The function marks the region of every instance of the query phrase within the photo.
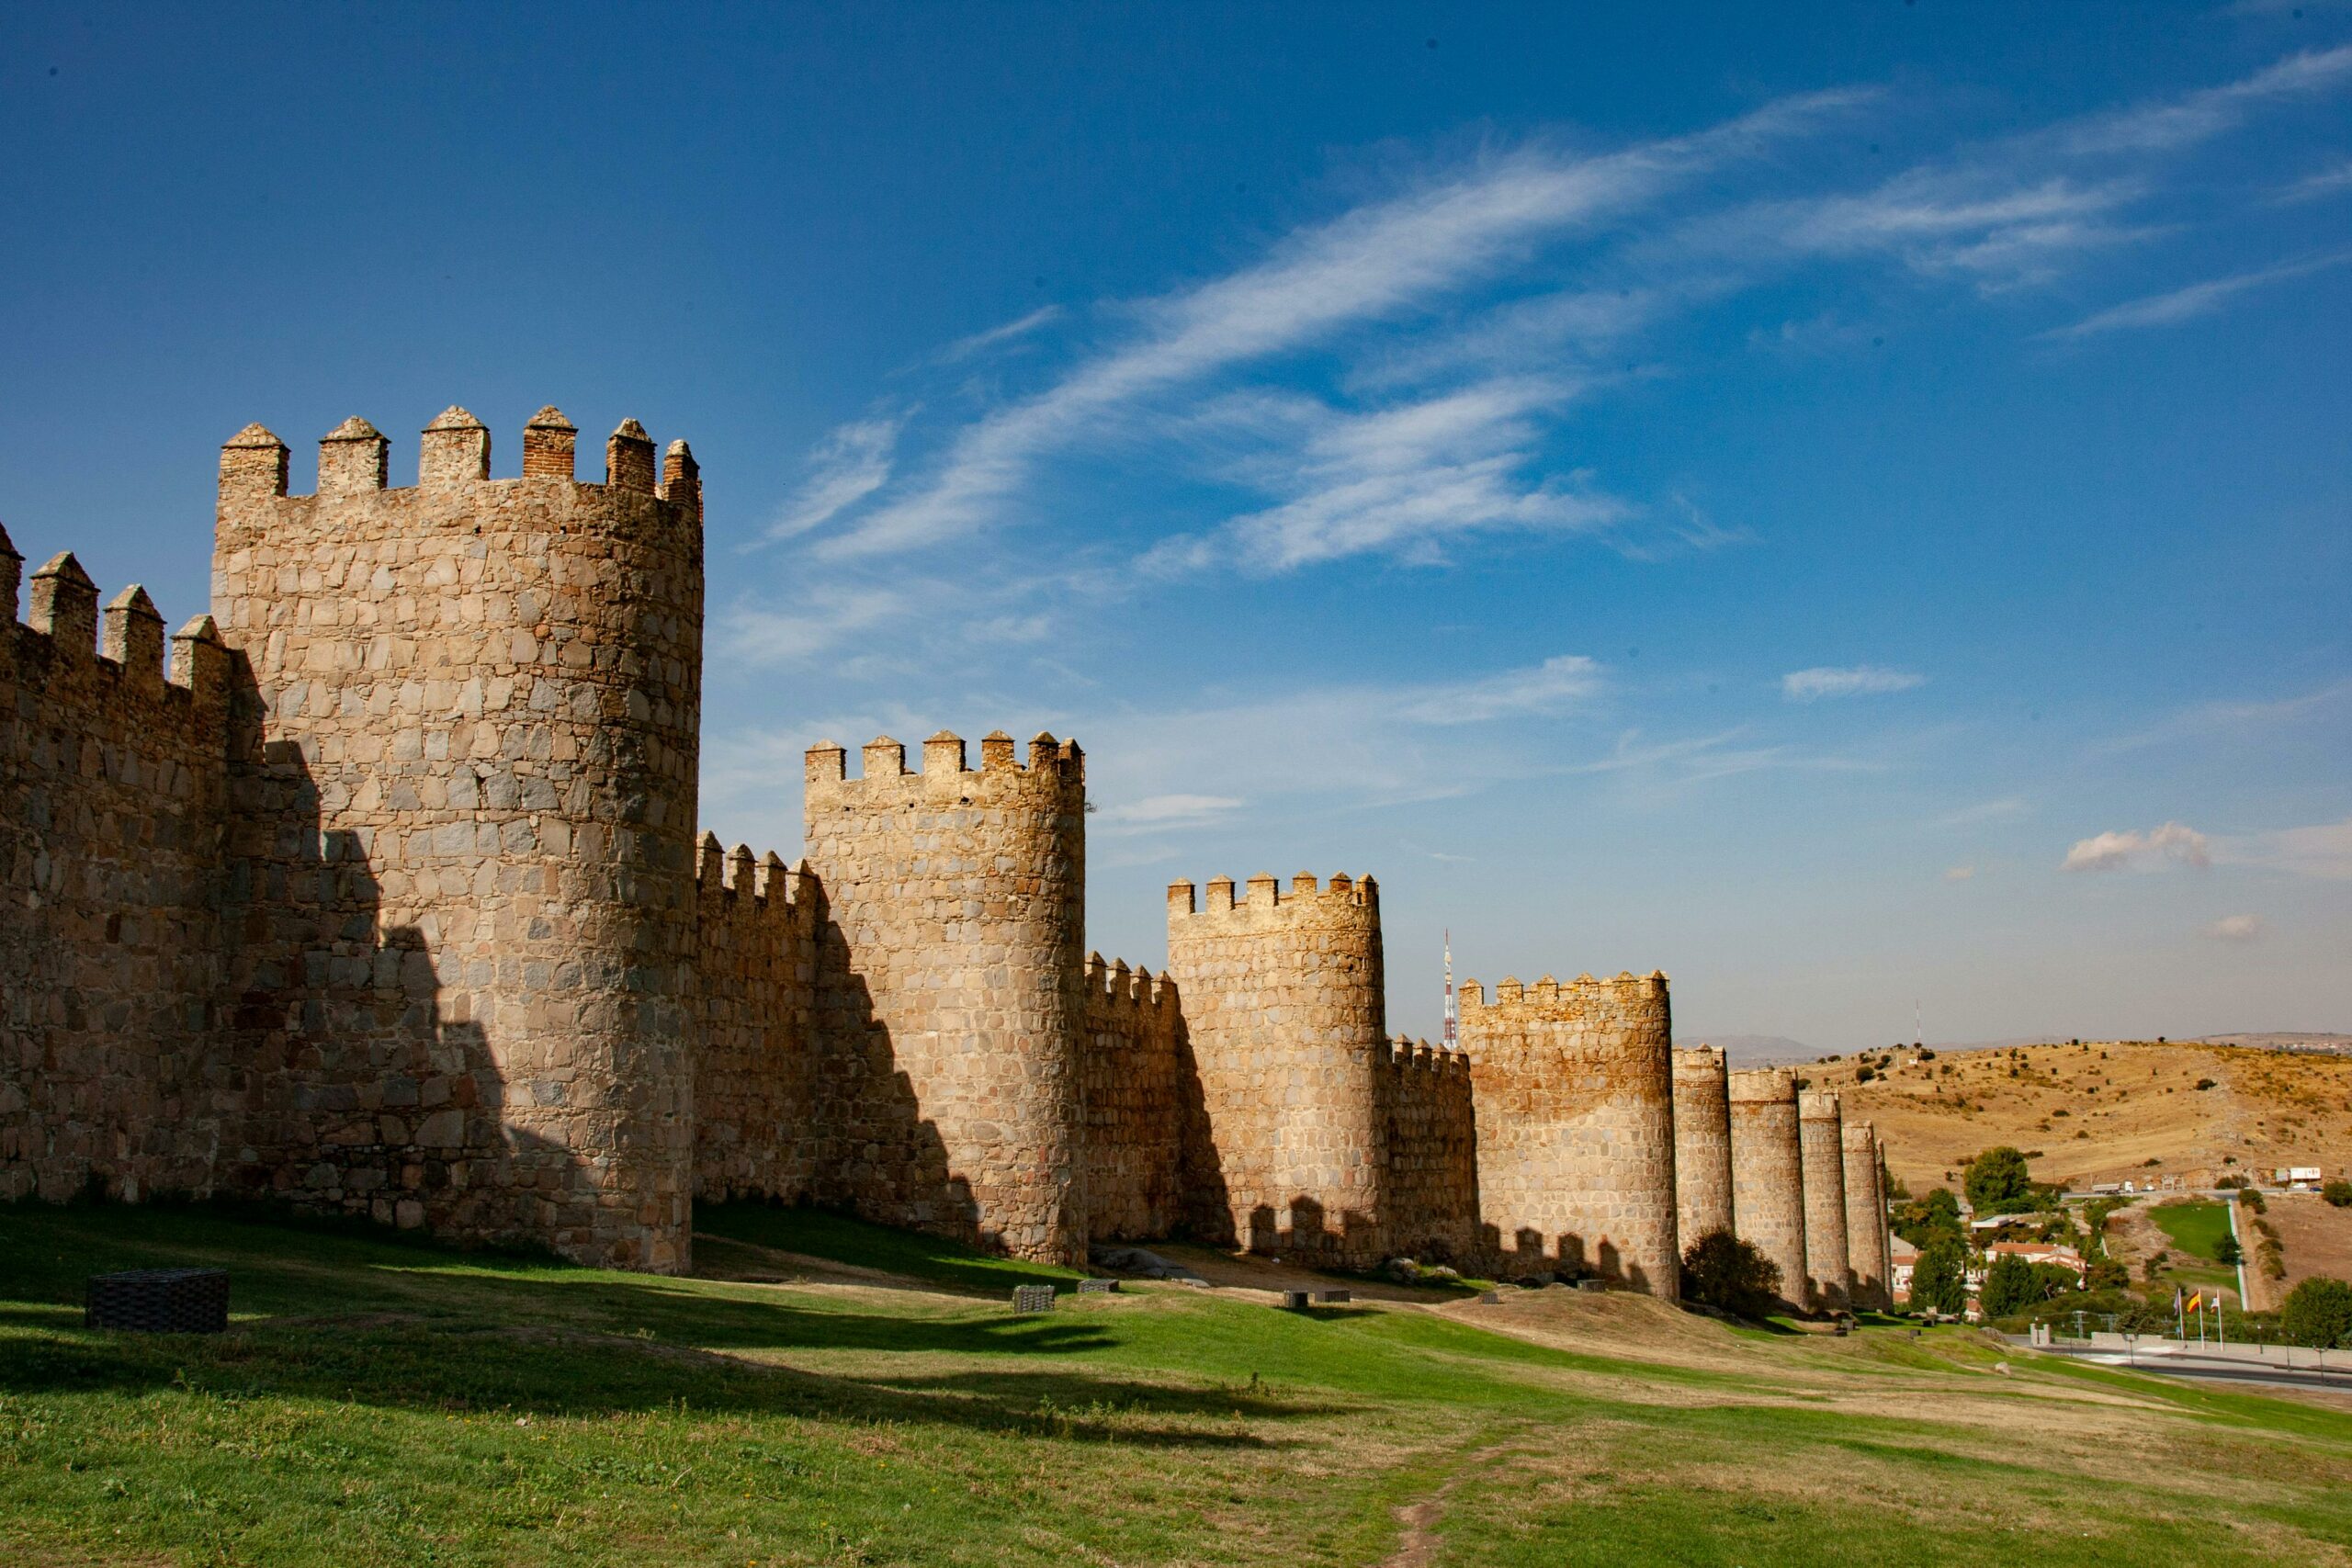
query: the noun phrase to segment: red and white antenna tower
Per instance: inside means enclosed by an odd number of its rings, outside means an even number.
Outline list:
[[[1457,1049],[1457,1015],[1451,953],[1450,928],[1444,933],[1444,979],[1442,1032],[1442,1046],[1449,1052]]]

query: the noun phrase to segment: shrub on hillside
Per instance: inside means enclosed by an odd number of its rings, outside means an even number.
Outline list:
[[[2124,1265],[2109,1258],[2101,1258],[2088,1265],[2086,1277],[2086,1288],[2094,1292],[2120,1290],[2128,1286],[2130,1280],[2129,1270]]]
[[[2326,1202],[2337,1208],[2352,1207],[2352,1180],[2338,1179],[2326,1183],[2322,1189],[2322,1195]]]
[[[1723,1230],[1715,1230],[1695,1241],[1683,1254],[1681,1289],[1685,1297],[1744,1318],[1761,1319],[1776,1306],[1781,1283],[1781,1269],[1752,1245]]]
[[[2233,1266],[2244,1260],[2243,1247],[2233,1236],[2224,1235],[2218,1239],[2214,1247],[2213,1257],[2215,1261],[2225,1266]]]
[[[2323,1275],[2303,1280],[2289,1294],[2280,1312],[2281,1331],[2295,1343],[2321,1348],[2352,1348],[2352,1284]]]

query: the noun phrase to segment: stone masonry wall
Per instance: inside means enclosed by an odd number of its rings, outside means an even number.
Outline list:
[[[1461,988],[1460,1029],[1475,1087],[1481,1214],[1503,1269],[1527,1274],[1578,1267],[1671,1300],[1679,1292],[1670,1016],[1665,976],[1599,981],[1587,975],[1565,986],[1547,977],[1530,987],[1506,977],[1490,1004],[1476,980]]]
[[[220,864],[226,823],[229,669],[209,618],[198,615],[171,638],[168,674],[164,624],[141,588],[128,587],[100,613],[97,590],[69,553],[34,573],[28,626],[15,620],[23,560],[0,531],[0,1197],[65,1198],[95,1186],[120,1199],[210,1190],[223,1114],[236,1087],[209,1046],[220,988]]]
[[[356,418],[322,441],[317,493],[288,495],[287,448],[255,425],[223,448],[213,571],[214,613],[245,681],[232,735],[231,1055],[249,1083],[249,1114],[228,1163],[246,1188],[468,1237],[538,1242],[581,1261],[667,1271],[687,1266],[692,1138],[688,1051],[696,954],[693,825],[696,792],[703,576],[699,476],[682,442],[657,474],[653,446],[632,420],[607,442],[605,483],[574,482],[574,427],[548,409],[525,430],[522,479],[489,479],[490,433],[455,408],[424,430],[417,487],[387,490],[387,442]]]
[[[1386,1177],[1387,1250],[1428,1263],[1464,1264],[1476,1260],[1479,1252],[1476,1130],[1469,1066],[1461,1053],[1442,1051],[1400,1037],[1390,1047],[1382,1088],[1386,1121],[1387,1173]]]
[[[1090,954],[1086,967],[1082,1068],[1085,1233],[1090,1241],[1142,1240],[1170,1236],[1184,1224],[1187,1179],[1198,1169],[1205,1125],[1176,986],[1121,961],[1106,965],[1099,954]]]
[[[812,884],[771,853],[760,862],[745,845],[726,856],[715,836],[704,836],[698,863],[697,1031],[693,1064],[696,1198],[705,1202],[754,1197],[794,1203],[815,1196],[820,1183],[820,1151],[815,1135],[818,1060],[811,1017],[816,972],[815,922],[819,903]]]
[[[806,862],[822,886],[829,909],[819,957],[819,1030],[830,1051],[855,1058],[843,1112],[886,1122],[860,1144],[849,1195],[868,1216],[961,1236],[1039,1260],[1084,1261],[1081,1085],[1084,778],[1080,748],[1037,736],[1024,768],[1001,732],[983,740],[980,770],[967,769],[964,741],[942,733],[925,742],[922,773],[906,772],[903,746],[885,737],[864,748],[864,777],[847,779],[842,749],[826,742],[807,753]]]
[[[1713,1232],[1735,1230],[1731,1143],[1726,1065],[1723,1051],[1711,1045],[1675,1049],[1673,1056],[1674,1126],[1679,1238],[1685,1248]]]
[[[1878,1145],[1872,1122],[1843,1123],[1842,1141],[1847,1242],[1851,1280],[1851,1304],[1859,1310],[1885,1310],[1891,1303],[1891,1287],[1885,1265],[1887,1215],[1878,1173]]]
[[[1798,1102],[1793,1073],[1776,1066],[1730,1074],[1728,1090],[1734,1174],[1734,1205],[1736,1234],[1780,1269],[1783,1300],[1803,1308],[1806,1292],[1806,1214]]]
[[[1253,876],[1240,902],[1228,877],[1208,883],[1205,908],[1195,908],[1193,884],[1178,881],[1169,890],[1169,973],[1178,979],[1222,1182],[1218,1213],[1197,1217],[1206,1234],[1259,1250],[1356,1266],[1378,1262],[1385,1251],[1386,1122],[1379,1098],[1387,1051],[1378,895],[1374,879],[1335,875],[1326,889],[1302,872],[1285,895],[1272,875]]]
[[[1805,1236],[1808,1284],[1814,1306],[1826,1310],[1846,1306],[1852,1288],[1848,1250],[1841,1104],[1836,1094],[1810,1089],[1800,1097],[1800,1135],[1805,1213]]]

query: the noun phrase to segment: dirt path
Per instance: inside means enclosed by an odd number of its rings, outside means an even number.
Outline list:
[[[1453,1493],[1482,1465],[1510,1451],[1510,1444],[1496,1444],[1469,1455],[1440,1486],[1421,1499],[1397,1507],[1393,1511],[1402,1529],[1397,1549],[1383,1561],[1379,1568],[1425,1568],[1433,1562],[1440,1541],[1434,1530]]]

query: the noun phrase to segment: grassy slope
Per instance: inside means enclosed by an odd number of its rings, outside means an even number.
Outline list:
[[[2212,1263],[2220,1242],[2232,1234],[2227,1207],[2219,1201],[2189,1201],[2161,1202],[2150,1211],[2150,1219],[2165,1233],[2174,1247]]]
[[[1239,1292],[1167,1289],[1073,1301],[1049,1318],[1012,1319],[999,1293],[1027,1267],[971,1258],[940,1244],[808,1216],[719,1212],[705,1254],[737,1272],[796,1273],[770,1247],[887,1268],[931,1284],[885,1286],[814,1273],[789,1284],[652,1280],[181,1212],[15,1208],[0,1217],[0,1560],[14,1563],[676,1563],[1377,1562],[1398,1544],[1396,1507],[1442,1493],[1434,1562],[1951,1562],[1995,1561],[2025,1546],[2045,1565],[2192,1556],[2202,1564],[2344,1561],[2352,1538],[2352,1416],[2033,1361],[1994,1371],[2001,1353],[1968,1335],[1744,1336],[1645,1303],[1507,1294],[1534,1342],[1419,1308],[1279,1313]],[[73,1305],[89,1271],[186,1260],[232,1267],[239,1324],[214,1340],[89,1335]]]

